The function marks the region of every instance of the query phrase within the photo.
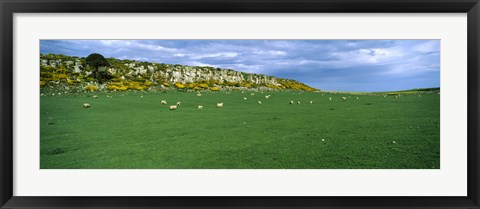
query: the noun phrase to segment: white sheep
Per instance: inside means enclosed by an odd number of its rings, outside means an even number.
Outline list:
[[[221,103],[217,103],[217,107],[216,105],[217,108],[222,108],[223,106],[223,102]]]
[[[177,105],[172,105],[168,107],[170,108],[168,109],[172,110],[176,110],[177,109]]]
[[[313,101],[308,102],[311,104],[313,104]]]
[[[202,110],[203,108],[203,106],[198,106],[197,108],[198,110]]]
[[[98,98],[98,96],[97,95],[93,95],[93,98]]]
[[[202,94],[200,93],[195,94],[198,96],[202,96]]]
[[[294,104],[294,101],[290,101],[289,104]]]
[[[167,103],[165,100],[161,100],[161,104],[164,105],[168,104]]]
[[[300,104],[300,101],[297,101],[297,104]]]
[[[247,100],[247,98],[245,97],[242,99]]]
[[[356,97],[357,101],[359,98],[360,97]]]
[[[180,106],[181,102],[178,101],[176,104],[178,106]]]
[[[83,106],[84,108],[88,108],[92,106],[91,105],[87,103],[84,103]]]
[[[262,102],[260,101],[258,101],[258,104],[262,104]]]
[[[254,93],[249,94],[252,96],[254,96]]]
[[[330,96],[329,98],[330,102],[332,99]]]
[[[342,97],[343,101],[344,100],[348,99],[346,97]]]

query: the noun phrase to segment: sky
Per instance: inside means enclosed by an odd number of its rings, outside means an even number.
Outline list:
[[[417,88],[440,87],[440,40],[40,40],[40,53],[45,54],[49,53],[85,57],[92,53],[99,53],[106,57],[161,63],[189,65],[194,66],[208,66],[231,69],[246,72],[270,75],[283,78],[294,79],[321,90],[365,92],[403,90]]]

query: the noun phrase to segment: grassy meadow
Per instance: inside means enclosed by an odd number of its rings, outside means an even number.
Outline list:
[[[41,96],[40,116],[40,169],[187,169],[389,169],[438,169],[440,165],[440,94],[406,94],[397,98],[393,96],[322,93],[291,91],[265,92],[234,91],[230,92],[202,92],[202,96],[197,96],[195,92],[133,92],[96,93]],[[177,110],[171,111],[167,106],[181,102]],[[216,102],[224,102],[224,108],[216,108]],[[91,108],[83,108],[83,103],[91,103]],[[166,100],[169,105],[161,105],[160,100]],[[196,108],[202,104],[202,111]],[[265,95],[272,95],[266,100]],[[289,104],[292,99],[296,104]]]

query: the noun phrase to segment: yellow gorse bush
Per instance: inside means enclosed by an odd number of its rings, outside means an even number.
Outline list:
[[[97,90],[98,88],[96,86],[90,85],[86,87],[85,86],[85,90],[90,91],[92,92]]]
[[[209,88],[208,84],[202,83],[200,84],[198,84],[199,89],[200,88],[207,89]]]
[[[112,82],[108,84],[107,89],[113,91],[124,91],[128,89],[128,86],[125,85],[121,82]]]
[[[78,81],[76,80],[74,80],[67,78],[67,83],[70,85],[74,85],[78,83]]]
[[[185,85],[181,83],[175,83],[175,87],[179,89],[184,89],[185,87]]]
[[[125,81],[121,81],[117,82],[110,82],[107,87],[108,90],[115,91],[125,91],[130,89],[131,90],[138,90],[140,91],[147,90],[151,85],[152,87],[153,83],[149,81],[142,82],[134,81],[129,81],[131,82]]]

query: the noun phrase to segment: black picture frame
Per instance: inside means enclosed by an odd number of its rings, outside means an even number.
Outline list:
[[[0,0],[1,20],[1,42],[0,61],[1,65],[0,88],[0,114],[1,118],[0,139],[0,202],[1,208],[470,208],[480,208],[479,187],[479,128],[478,124],[479,114],[479,62],[480,58],[479,35],[480,5],[478,0],[410,0],[406,1],[396,0],[270,0],[223,0],[107,0]],[[189,197],[29,197],[13,196],[13,111],[14,107],[13,100],[13,13],[156,13],[201,13],[205,12],[218,13],[279,13],[283,12],[294,13],[467,13],[468,23],[468,163],[468,195],[464,197],[348,197]]]

